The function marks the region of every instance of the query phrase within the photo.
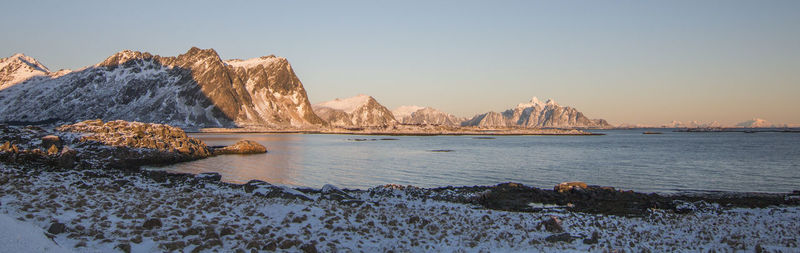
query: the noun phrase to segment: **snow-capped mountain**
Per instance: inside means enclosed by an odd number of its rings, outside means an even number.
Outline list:
[[[736,127],[753,128],[761,128],[776,127],[775,125],[763,119],[758,118],[754,118],[754,119],[742,122],[736,124]]]
[[[430,107],[408,106],[401,106],[392,111],[393,114],[398,121],[403,124],[418,125],[435,125],[458,126],[466,119],[459,118],[455,116],[435,109]]]
[[[89,119],[121,120],[163,123],[184,127],[250,127],[295,128],[325,124],[322,120],[313,113],[305,90],[286,59],[272,55],[246,60],[231,60],[223,61],[213,49],[201,49],[193,47],[184,54],[174,57],[164,57],[143,52],[124,50],[109,57],[101,63],[72,72],[55,74],[48,78],[34,78],[0,90],[0,122],[72,122]],[[40,68],[43,72],[47,73],[46,68]]]
[[[49,69],[35,59],[26,55],[17,53],[7,58],[0,59],[0,90],[7,88],[16,84],[24,82],[35,77],[43,76],[47,76],[51,73]]]
[[[519,127],[530,128],[553,127],[583,127],[596,128],[611,127],[604,119],[589,119],[580,112],[571,107],[558,105],[554,100],[550,99],[544,102],[535,97],[528,102],[519,104],[514,108],[505,111],[501,113],[491,112],[474,116],[473,118],[462,123],[463,126],[494,127]]]
[[[403,118],[409,117],[415,112],[425,108],[425,107],[413,105],[404,105],[406,106],[402,106],[395,108],[392,112],[392,113],[395,118],[396,119],[401,122]]]
[[[687,122],[676,121],[674,120],[669,123],[664,125],[662,125],[662,127],[669,128],[716,128],[723,127],[723,125],[717,121],[705,122],[703,122],[695,120]]]
[[[358,127],[385,126],[397,124],[397,120],[387,108],[377,102],[373,97],[361,94],[357,96],[343,99],[337,99],[312,105],[313,111],[321,118],[333,126],[346,127]]]

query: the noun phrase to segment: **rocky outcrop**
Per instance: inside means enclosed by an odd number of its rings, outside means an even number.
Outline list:
[[[88,169],[137,169],[143,165],[151,165],[168,164],[205,158],[213,155],[230,154],[264,153],[267,149],[254,141],[244,140],[228,147],[210,148],[200,140],[187,136],[182,129],[168,125],[136,122],[89,120],[68,125],[61,126],[52,131],[36,127],[26,127],[22,128],[0,125],[0,162],[13,164],[44,165],[67,169],[73,168]]]
[[[505,111],[501,113],[493,112],[477,115],[471,119],[462,123],[463,126],[490,127],[511,127],[534,128],[603,128],[612,127],[605,120],[599,119],[590,119],[574,108],[560,106],[551,99],[543,102],[534,97],[530,102],[518,104],[516,107]]]
[[[163,57],[147,53],[124,50],[111,56],[99,64],[60,76],[56,75],[46,78],[36,78],[0,90],[0,122],[64,123],[90,119],[138,121],[142,122],[161,123],[190,128],[210,127],[304,128],[322,125],[323,121],[313,113],[304,88],[286,59],[272,55],[246,60],[222,60],[213,49],[192,48],[184,54],[174,57]]]
[[[138,148],[154,150],[165,152],[176,153],[189,159],[194,159],[207,157],[211,154],[209,150],[203,142],[194,138],[188,137],[182,129],[168,125],[134,122],[128,122],[120,120],[105,122],[105,123],[100,120],[89,120],[74,124],[61,126],[56,129],[61,132],[84,133],[79,138],[79,142],[99,142],[108,146],[117,147]]]
[[[256,142],[248,140],[241,140],[233,145],[219,148],[213,150],[213,154],[217,155],[222,154],[251,154],[266,153],[267,151],[266,147]]]
[[[432,125],[455,126],[460,126],[465,119],[462,119],[455,116],[435,109],[430,107],[422,107],[407,114],[405,114],[405,109],[416,108],[414,107],[403,106],[393,111],[395,117],[401,124],[416,125]]]
[[[332,126],[348,128],[373,127],[382,127],[394,125],[398,123],[390,111],[370,96],[364,95],[357,95],[359,96],[343,99],[337,99],[313,105],[314,112],[325,121]]]

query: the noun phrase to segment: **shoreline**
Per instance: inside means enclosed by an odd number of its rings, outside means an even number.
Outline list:
[[[657,198],[651,195],[590,186],[586,189],[547,190],[511,183],[490,186],[419,188],[411,186],[385,185],[363,190],[340,189],[329,184],[319,189],[282,187],[259,181],[237,184],[220,182],[218,175],[93,169],[85,170],[46,169],[28,165],[0,165],[0,212],[41,229],[61,247],[83,251],[149,252],[158,251],[191,251],[278,250],[310,252],[352,250],[379,251],[456,251],[477,252],[489,250],[526,251],[601,251],[605,250],[658,251],[710,249],[721,250],[731,249],[750,250],[758,248],[787,251],[798,248],[796,240],[800,234],[800,208],[796,205],[760,205],[748,207],[688,198],[672,201],[673,209],[639,208],[623,204]],[[598,200],[619,194],[619,201],[595,206],[583,203],[590,194],[597,194]],[[559,195],[567,196],[562,203],[545,197]],[[714,235],[710,237],[696,237],[697,233]],[[681,240],[664,240],[665,235]]]
[[[430,131],[416,130],[384,130],[380,129],[370,130],[325,129],[304,130],[292,129],[285,130],[271,129],[224,128],[205,128],[186,131],[188,133],[239,133],[243,134],[247,133],[276,134],[328,134],[351,135],[374,135],[397,136],[501,136],[595,136],[606,135],[601,133],[593,133],[576,129],[493,129],[471,130],[464,129],[450,130],[434,130]]]

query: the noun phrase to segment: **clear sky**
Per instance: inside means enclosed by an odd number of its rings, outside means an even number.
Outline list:
[[[272,54],[288,58],[307,90],[312,103],[368,93],[391,109],[401,105],[431,106],[460,116],[507,109],[534,96],[555,99],[559,104],[574,106],[592,118],[604,118],[613,123],[663,124],[673,120],[719,121],[727,125],[759,117],[775,123],[800,123],[800,1],[684,1],[346,1],[3,1],[0,19],[0,58],[19,52],[35,57],[52,70],[64,68],[74,69],[99,62],[123,48],[170,56],[183,53],[193,46],[216,49],[223,59],[255,57]]]

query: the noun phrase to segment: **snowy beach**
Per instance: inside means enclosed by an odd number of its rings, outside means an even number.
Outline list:
[[[476,197],[471,193],[439,191],[435,194],[418,194],[429,192],[415,187],[384,186],[358,191],[342,191],[329,185],[320,190],[302,189],[297,190],[261,183],[249,188],[220,182],[200,176],[144,176],[140,174],[97,170],[75,171],[52,171],[3,165],[0,182],[0,214],[20,220],[16,224],[27,224],[28,230],[45,231],[59,247],[46,249],[86,252],[147,252],[180,251],[188,252],[247,251],[362,252],[389,251],[485,252],[490,251],[588,251],[623,250],[627,252],[764,250],[786,252],[796,251],[800,234],[800,208],[793,206],[758,208],[728,208],[713,204],[696,203],[687,215],[655,209],[642,218],[571,212],[557,206],[547,206],[539,212],[512,212],[489,210],[476,205],[446,201]],[[34,232],[21,234],[19,240],[43,248],[41,236]],[[13,244],[4,244],[1,251],[15,250]]]

